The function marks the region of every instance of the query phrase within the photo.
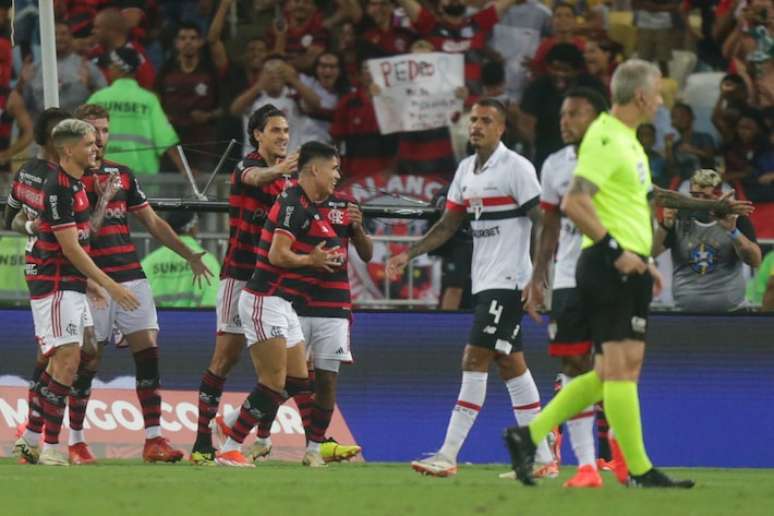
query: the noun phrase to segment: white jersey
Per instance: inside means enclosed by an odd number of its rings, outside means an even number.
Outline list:
[[[545,211],[559,211],[562,198],[568,191],[577,162],[577,153],[574,145],[569,145],[550,155],[542,165],[541,174],[541,184],[542,188],[541,205]],[[582,234],[571,220],[562,213],[561,220],[561,227],[555,265],[553,289],[572,288],[576,287],[575,273],[577,262],[581,252]]]
[[[466,158],[460,162],[447,196],[447,210],[466,211],[469,217],[474,241],[472,264],[472,293],[495,289],[523,289],[529,281],[532,271],[530,255],[530,245],[532,224],[526,213],[539,204],[540,188],[534,167],[527,159],[508,149],[501,143],[477,173],[475,169],[475,155]]]

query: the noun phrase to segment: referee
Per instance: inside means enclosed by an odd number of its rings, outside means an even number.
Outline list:
[[[674,481],[652,466],[645,449],[642,434],[637,384],[644,356],[648,310],[653,290],[661,288],[661,278],[654,266],[648,262],[652,244],[652,221],[648,198],[652,189],[647,158],[636,137],[636,128],[653,117],[662,100],[659,93],[660,73],[656,66],[641,60],[631,59],[617,68],[611,83],[613,106],[610,114],[602,113],[590,126],[579,149],[578,162],[572,182],[562,208],[584,235],[576,276],[579,298],[590,326],[596,354],[594,370],[578,377],[559,393],[528,426],[507,428],[505,438],[518,479],[526,485],[535,485],[532,468],[536,446],[555,427],[590,405],[603,400],[606,413],[629,469],[629,485],[640,487],[670,487],[691,488],[694,484],[691,480]]]

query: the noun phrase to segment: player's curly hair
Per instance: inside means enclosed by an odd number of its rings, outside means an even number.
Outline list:
[[[259,143],[254,135],[254,130],[263,131],[269,119],[275,117],[281,117],[287,119],[286,115],[272,104],[266,104],[253,112],[248,121],[247,131],[250,144],[257,150],[259,146]]]

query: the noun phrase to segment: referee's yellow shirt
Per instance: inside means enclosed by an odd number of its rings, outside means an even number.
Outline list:
[[[599,190],[592,199],[601,222],[624,249],[646,256],[651,255],[652,239],[652,227],[648,196],[651,189],[651,176],[647,156],[636,137],[636,131],[609,114],[603,112],[589,127],[580,146],[575,174],[595,184]],[[584,234],[582,248],[589,247],[594,243]]]

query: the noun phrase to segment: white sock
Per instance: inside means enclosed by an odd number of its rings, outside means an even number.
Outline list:
[[[40,444],[41,433],[37,433],[33,432],[28,429],[25,429],[23,436],[26,441],[32,446],[39,446]]]
[[[224,414],[224,422],[228,428],[232,428],[238,419],[241,411],[241,407],[238,408]]]
[[[50,443],[43,442],[42,446],[42,450],[45,450],[53,448],[54,449],[59,449],[60,447],[59,443],[52,444]]]
[[[508,391],[510,396],[515,418],[519,426],[527,426],[537,415],[540,411],[541,407],[539,393],[530,371],[528,369],[525,373],[518,377],[513,378],[505,382]],[[536,464],[546,464],[553,461],[553,457],[545,439],[537,445],[535,460]]]
[[[85,438],[83,430],[77,430],[69,429],[68,446],[72,446],[78,443],[85,443]]]
[[[319,454],[320,452],[321,443],[313,441],[309,441],[306,448],[306,451],[312,453]]]
[[[439,452],[450,460],[455,461],[460,450],[485,400],[488,374],[484,372],[463,372],[460,392],[451,416],[443,445]]]
[[[591,465],[596,469],[594,436],[595,418],[596,413],[593,405],[591,405],[569,420],[566,423],[570,441],[573,451],[578,461],[579,466]],[[560,374],[562,388],[567,386],[573,378],[564,374]]]
[[[238,442],[229,437],[224,444],[221,449],[221,453],[237,450],[237,451],[241,451],[241,443]]]
[[[257,436],[255,441],[256,443],[266,447],[268,446],[272,446],[272,442],[271,437],[264,438],[258,437]]]
[[[149,439],[153,439],[159,437],[161,437],[161,430],[160,426],[153,426],[145,428],[145,436],[146,440]]]

